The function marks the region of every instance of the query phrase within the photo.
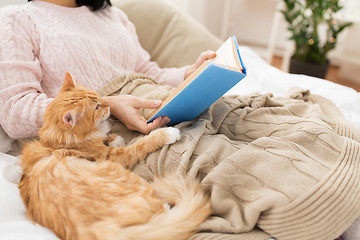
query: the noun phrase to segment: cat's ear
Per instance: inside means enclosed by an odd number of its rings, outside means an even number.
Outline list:
[[[63,115],[63,122],[68,125],[71,126],[72,129],[82,117],[84,113],[77,108],[74,109],[70,110],[65,112]]]
[[[67,72],[66,72],[64,81],[61,91],[68,91],[74,88],[75,88],[75,86],[72,76]]]

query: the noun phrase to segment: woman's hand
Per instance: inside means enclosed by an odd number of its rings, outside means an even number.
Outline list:
[[[162,101],[160,100],[148,100],[133,96],[129,95],[120,95],[116,96],[111,96],[103,97],[110,103],[110,108],[111,114],[119,120],[129,129],[138,131],[147,134],[153,130],[159,127],[165,126],[170,120],[169,118],[165,117],[159,117],[155,119],[155,120],[148,124],[146,120],[139,114],[141,108],[155,109],[161,105]]]
[[[204,62],[209,59],[215,58],[216,54],[214,51],[210,50],[207,51],[203,52],[202,52],[194,64],[190,65],[189,66],[186,70],[185,74],[185,78],[186,78],[192,73]]]

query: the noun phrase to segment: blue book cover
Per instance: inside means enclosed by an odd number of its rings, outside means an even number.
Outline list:
[[[245,77],[247,73],[242,59],[241,59],[236,37],[232,36],[222,44],[216,52],[217,54],[215,58],[204,62],[204,63],[170,94],[168,98],[164,100],[162,105],[151,113],[147,118],[149,123],[159,116],[166,116],[170,118],[168,125],[174,125],[184,121],[193,120]]]

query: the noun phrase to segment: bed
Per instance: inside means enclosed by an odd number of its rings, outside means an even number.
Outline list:
[[[159,64],[164,67],[173,66],[182,66],[193,62],[201,51],[209,49],[215,49],[222,42],[213,36],[197,22],[160,0],[123,0],[113,1],[114,5],[123,9],[134,23],[138,32],[140,41],[144,47]],[[305,89],[309,89],[312,93],[326,97],[334,102],[348,120],[356,125],[360,125],[360,93],[348,87],[342,86],[325,80],[302,75],[288,74],[273,67],[266,62],[254,51],[250,47],[240,46],[240,52],[248,70],[248,76],[228,92],[227,95],[240,95],[251,94],[255,92],[265,93],[269,92],[279,96],[284,96],[290,87],[297,86]],[[52,232],[27,220],[24,207],[17,188],[17,183],[22,175],[18,164],[19,160],[18,156],[17,143],[11,139],[0,128],[0,239],[5,240],[20,239],[25,240],[29,239],[46,240],[58,239]],[[358,218],[341,237],[347,240],[360,239],[360,218]],[[146,24],[152,24],[152,28],[146,27]]]

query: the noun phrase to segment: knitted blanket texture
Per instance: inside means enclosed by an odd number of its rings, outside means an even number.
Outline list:
[[[296,240],[323,239],[334,239],[343,233],[360,214],[359,162],[360,158],[360,129],[349,123],[331,101],[301,89],[291,89],[286,97],[277,97],[270,94],[257,94],[246,96],[225,96],[220,99],[193,121],[181,123],[175,126],[181,130],[182,139],[153,153],[134,167],[133,171],[150,182],[154,176],[162,176],[175,171],[200,180],[203,187],[210,192],[213,212],[212,216],[201,225],[201,232],[190,238],[195,240],[206,239],[266,239],[271,238]],[[149,99],[164,99],[174,89],[169,86],[159,85],[147,76],[131,73],[113,80],[106,85],[98,93],[102,95],[121,94],[130,94]],[[127,130],[119,121],[113,121],[112,131],[124,137],[128,143],[142,134]]]

